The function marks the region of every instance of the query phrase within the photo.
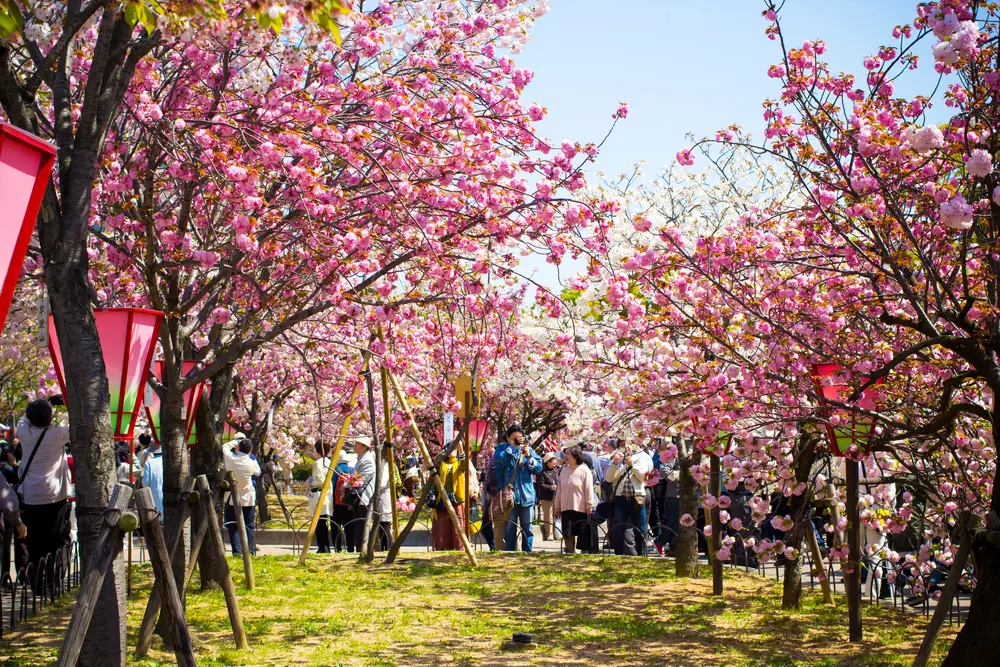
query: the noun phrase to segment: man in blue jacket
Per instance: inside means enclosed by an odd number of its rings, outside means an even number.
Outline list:
[[[543,466],[540,456],[526,443],[521,425],[513,424],[507,431],[506,442],[498,446],[496,452],[496,472],[498,487],[501,491],[509,486],[513,494],[513,508],[506,526],[505,544],[508,551],[515,551],[517,547],[517,533],[519,524],[522,533],[521,548],[522,552],[531,552],[533,543],[532,522],[532,514],[536,499],[533,481],[533,475],[541,471]]]

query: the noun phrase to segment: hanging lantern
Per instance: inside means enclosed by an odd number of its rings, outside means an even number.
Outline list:
[[[832,454],[845,457],[852,446],[856,446],[861,453],[866,452],[874,430],[874,418],[850,410],[836,407],[824,407],[822,412],[827,421],[826,428],[830,442]],[[822,363],[813,365],[813,373],[818,393],[825,399],[845,403],[853,390],[850,384],[850,372],[837,364]],[[860,408],[870,411],[875,411],[875,401],[877,394],[874,387],[869,387],[862,394],[856,405]]]
[[[468,436],[471,452],[477,452],[481,451],[485,438],[487,432],[489,428],[489,422],[482,420],[473,420],[469,422],[468,432]]]
[[[222,444],[226,444],[234,440],[236,435],[241,431],[229,421],[226,421],[223,426],[221,437]]]
[[[185,420],[185,440],[188,447],[193,447],[197,442],[195,419],[205,384],[204,380],[184,392],[183,401]],[[161,442],[160,422],[161,404],[159,396],[155,391],[151,391],[149,401],[146,409],[153,438],[157,443]],[[151,370],[155,378],[162,382],[164,370],[164,361],[154,361]],[[196,367],[197,361],[182,361],[182,377],[186,376]]]
[[[129,308],[100,308],[94,310],[94,316],[99,335],[109,384],[111,421],[115,440],[127,440],[132,438],[140,404],[163,317],[159,311]],[[54,364],[58,381],[63,394],[67,394],[61,351],[52,316],[49,316],[49,351]]]
[[[720,457],[727,455],[730,451],[732,447],[733,438],[732,434],[721,430],[717,430],[715,436],[715,441],[710,445],[706,445],[700,449],[710,454],[714,454]],[[691,424],[697,429],[699,422],[697,417],[691,417]]]
[[[0,121],[0,229],[0,331],[2,331],[14,294],[23,262],[55,158],[56,151],[53,145]]]

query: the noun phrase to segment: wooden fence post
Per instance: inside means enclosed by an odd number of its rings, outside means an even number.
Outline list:
[[[94,612],[97,599],[109,568],[122,546],[122,531],[118,524],[123,512],[128,508],[133,491],[131,487],[123,484],[117,484],[113,489],[95,549],[87,561],[87,566],[70,622],[60,650],[57,667],[75,667]]]
[[[245,575],[245,579],[248,590],[254,590],[255,583],[250,546],[240,498],[234,473],[228,470],[225,477],[229,487],[229,496],[237,526]]]
[[[153,584],[140,627],[137,640],[136,657],[142,657],[146,656],[151,645],[157,618],[161,605],[161,585],[159,579],[154,579]],[[186,481],[182,496],[181,515],[169,540],[167,546],[169,557],[171,561],[179,548],[192,503],[198,502],[198,493],[193,491],[195,480],[189,476]],[[182,587],[179,591],[184,591],[187,587]]]
[[[218,519],[213,502],[212,493],[205,475],[199,475],[196,481],[196,487],[200,493],[202,505],[202,509],[205,514],[207,528],[207,535],[210,540],[217,559],[218,565],[222,570],[221,582],[233,631],[234,640],[238,649],[245,649],[249,648],[236,596],[220,531]]]
[[[173,651],[180,667],[195,667],[196,663],[179,591],[173,574],[170,557],[163,536],[159,513],[154,502],[151,488],[141,488],[134,493],[134,505],[139,512],[154,574],[162,592],[162,603]],[[183,525],[178,526],[183,531]]]

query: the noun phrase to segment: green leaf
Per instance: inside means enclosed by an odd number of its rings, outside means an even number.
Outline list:
[[[16,1],[15,0],[11,0],[8,4],[8,12],[15,22],[17,32],[22,32],[24,25],[24,20],[23,15]]]
[[[0,9],[0,37],[6,40],[14,36],[17,30],[17,23],[13,16],[8,13],[9,9]]]
[[[125,11],[124,13],[126,21],[130,27],[134,28],[134,27],[139,21],[137,5],[133,3],[130,3],[125,6]]]
[[[156,16],[152,10],[145,5],[138,5],[139,11],[138,13],[139,19],[148,34],[152,34],[156,28]]]

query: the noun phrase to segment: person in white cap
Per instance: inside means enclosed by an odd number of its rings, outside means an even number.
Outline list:
[[[371,448],[371,439],[366,436],[360,436],[354,439],[354,448],[358,458],[354,471],[362,477],[361,503],[355,506],[352,522],[359,551],[363,549],[365,544],[364,526],[368,507],[378,500],[373,509],[373,525],[378,531],[382,548],[387,548],[385,531],[387,520],[391,515],[391,498],[389,486],[390,482],[387,462],[383,460],[381,473],[382,485],[378,499],[374,499],[376,469],[374,452]]]
[[[224,507],[224,520],[229,530],[232,553],[237,556],[242,553],[232,500],[232,493],[238,494],[247,534],[249,548],[252,556],[256,552],[254,536],[256,499],[253,477],[262,474],[259,464],[251,455],[253,444],[251,440],[244,438],[239,440],[235,439],[224,445],[224,466],[226,471],[233,471],[236,482],[236,488],[230,490],[229,500]],[[238,452],[234,450],[238,442]]]

